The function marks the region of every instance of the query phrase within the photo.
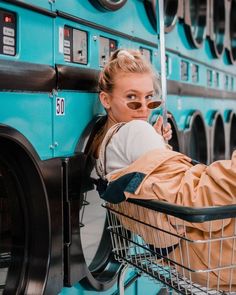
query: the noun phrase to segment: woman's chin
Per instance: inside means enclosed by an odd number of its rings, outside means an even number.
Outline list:
[[[132,119],[136,120],[140,120],[147,121],[149,119],[146,117],[136,117]]]

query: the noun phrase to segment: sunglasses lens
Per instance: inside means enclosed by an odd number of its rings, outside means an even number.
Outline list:
[[[127,105],[130,109],[135,110],[137,110],[142,107],[142,103],[137,101],[131,101],[133,102],[128,102]],[[147,106],[149,109],[153,109],[158,108],[161,104],[163,102],[159,101],[152,101],[148,103]]]
[[[149,109],[153,109],[158,108],[161,104],[163,102],[159,101],[152,101],[148,103],[147,106]]]
[[[127,105],[130,109],[135,110],[139,109],[142,105],[142,103],[141,102],[133,101],[132,102],[128,102]]]

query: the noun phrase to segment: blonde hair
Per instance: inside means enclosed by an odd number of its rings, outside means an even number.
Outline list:
[[[131,73],[150,74],[153,79],[153,84],[155,93],[160,99],[161,93],[161,89],[159,76],[154,70],[150,62],[143,56],[139,50],[127,49],[118,49],[113,53],[108,62],[100,73],[98,87],[99,92],[103,91],[107,93],[112,93],[115,83],[115,77],[120,73]],[[94,139],[90,150],[91,154],[96,157],[98,154],[98,150],[108,130],[114,122],[107,120],[104,125],[99,131],[96,135]]]
[[[156,94],[160,99],[161,93],[160,78],[153,68],[150,62],[143,56],[139,50],[127,49],[117,49],[110,58],[108,62],[100,73],[98,86],[99,92],[103,91],[109,93],[111,93],[114,87],[116,75],[120,73],[135,73],[148,74],[152,75],[154,88]]]

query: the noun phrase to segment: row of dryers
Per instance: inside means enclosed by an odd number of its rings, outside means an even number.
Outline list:
[[[223,116],[219,111],[215,110],[208,111],[206,119],[204,118],[202,113],[196,110],[192,110],[185,114],[183,121],[184,129],[180,130],[173,116],[169,120],[171,124],[173,132],[173,136],[170,142],[174,150],[179,151],[188,155],[193,159],[203,163],[208,164],[214,161],[225,159],[230,159],[232,153],[236,148],[236,116],[235,112],[231,110],[227,110]]]

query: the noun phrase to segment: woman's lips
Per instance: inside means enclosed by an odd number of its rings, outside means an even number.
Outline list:
[[[138,120],[143,120],[147,121],[147,117],[136,117],[133,119]]]

